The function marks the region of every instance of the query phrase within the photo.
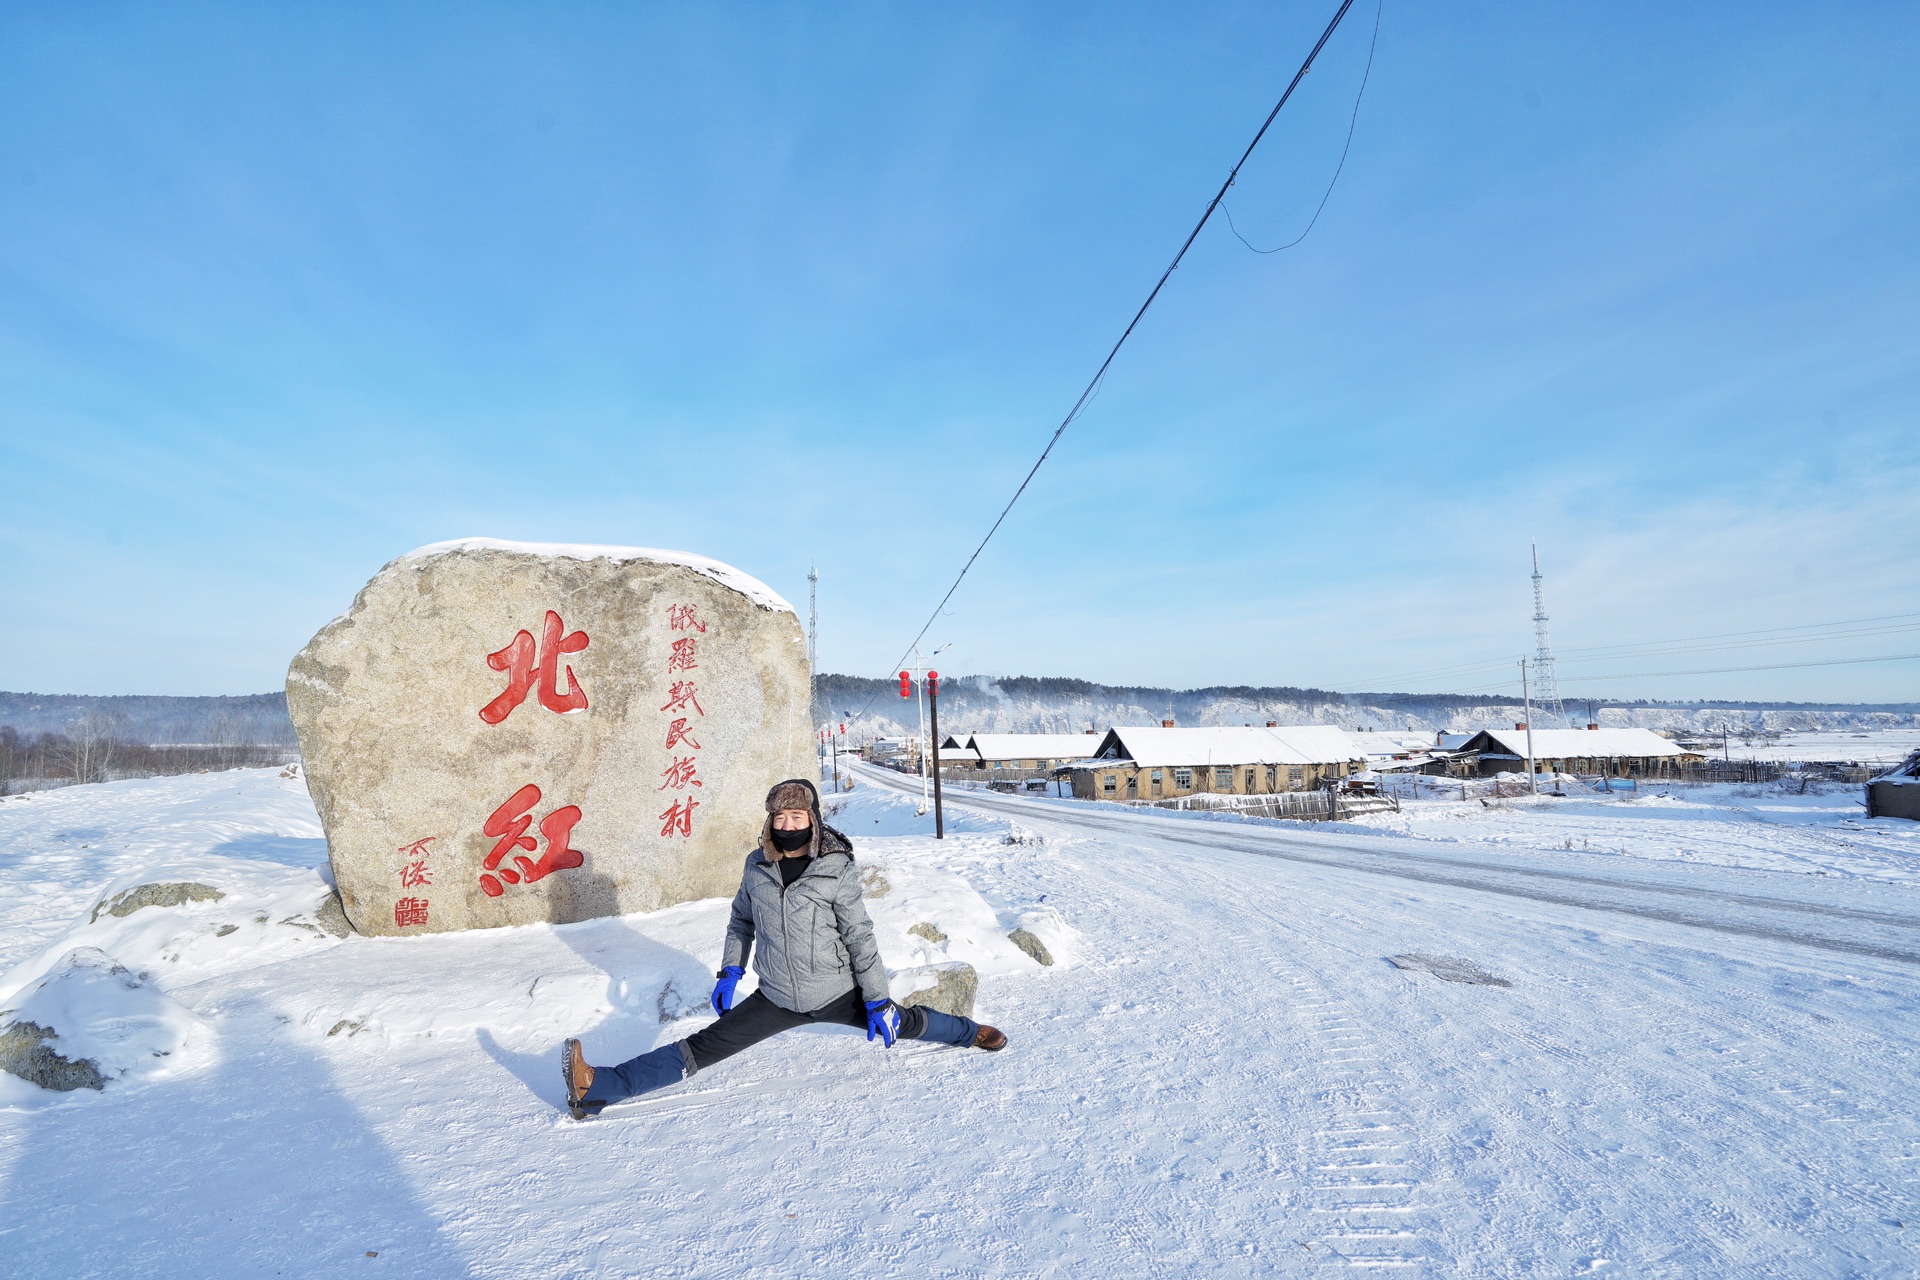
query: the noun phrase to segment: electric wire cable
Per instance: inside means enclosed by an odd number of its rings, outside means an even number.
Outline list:
[[[1384,0],[1377,0],[1375,24],[1362,79],[1353,105],[1343,151],[1334,173],[1308,225],[1294,240],[1271,249],[1260,249],[1253,245],[1238,231],[1229,206],[1221,205],[1233,235],[1250,251],[1263,255],[1274,254],[1298,245],[1311,233],[1333,192],[1347,160],[1357,123],[1357,116],[1369,80],[1376,48]]]
[[[1692,652],[1724,651],[1761,645],[1789,644],[1899,633],[1917,629],[1907,620],[1920,618],[1920,614],[1904,613],[1782,627],[1608,645],[1562,649],[1557,656],[1558,663],[1593,663]],[[1510,660],[1505,658],[1404,671],[1388,676],[1372,676],[1345,684],[1384,686],[1401,681],[1419,681],[1504,668]],[[1725,645],[1701,644],[1713,640],[1735,641]],[[1872,627],[1865,624],[1898,624]]]
[[[1241,170],[1306,75],[1354,2],[1343,0],[1339,8],[1223,182],[1193,228],[1050,439],[1040,455],[930,615],[892,668],[898,670],[929,630],[1062,437],[1068,426],[1083,412],[1118,355],[1223,200]],[[858,714],[863,717],[880,694],[877,689]]]

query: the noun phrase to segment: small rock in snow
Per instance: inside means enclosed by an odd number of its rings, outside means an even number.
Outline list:
[[[1445,981],[1475,985],[1485,985],[1506,988],[1513,986],[1510,981],[1490,973],[1465,959],[1427,954],[1411,953],[1388,957],[1388,961],[1397,968],[1409,971],[1425,971]]]
[[[144,883],[97,903],[88,922],[97,921],[103,912],[114,917],[125,917],[145,907],[175,907],[187,902],[218,901],[228,896],[223,890],[200,882]]]
[[[1008,939],[1042,966],[1051,966],[1054,962],[1052,955],[1046,946],[1035,934],[1024,928],[1018,928],[1008,934]]]
[[[921,1006],[960,1017],[972,1017],[978,986],[978,975],[973,966],[965,963],[953,962],[899,971],[892,979],[896,987],[904,980],[911,983],[931,982],[898,1001],[903,1006]]]
[[[921,922],[910,927],[906,932],[924,939],[931,943],[945,943],[948,939],[948,935],[931,922]]]
[[[331,936],[343,938],[353,933],[352,927],[345,913],[339,896],[337,892],[329,892],[315,916],[318,925]]]
[[[49,1090],[65,1092],[83,1088],[102,1090],[105,1082],[94,1063],[84,1059],[73,1061],[61,1056],[52,1047],[56,1032],[31,1021],[14,1021],[0,1029],[0,1070],[4,1070]]]

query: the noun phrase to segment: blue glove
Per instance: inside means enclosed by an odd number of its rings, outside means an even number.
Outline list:
[[[729,965],[720,970],[717,976],[718,980],[711,996],[711,1004],[717,1016],[729,1011],[733,1005],[735,988],[744,975],[744,969],[737,965]]]
[[[865,1002],[867,1021],[867,1038],[870,1043],[877,1035],[882,1038],[885,1048],[892,1048],[898,1033],[900,1018],[898,1011],[890,999]]]

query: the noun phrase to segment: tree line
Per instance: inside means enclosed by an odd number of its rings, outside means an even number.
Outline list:
[[[286,744],[260,741],[257,727],[242,716],[208,722],[198,742],[151,743],[129,732],[124,722],[109,713],[90,711],[70,721],[62,731],[21,732],[11,725],[0,725],[0,795],[129,778],[165,776],[287,764],[297,758],[297,752]]]

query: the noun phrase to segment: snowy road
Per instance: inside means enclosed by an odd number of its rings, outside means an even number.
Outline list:
[[[1597,859],[1580,855],[1486,858],[1472,854],[1420,847],[1387,837],[1306,834],[1312,829],[1221,822],[1138,810],[1121,814],[1110,807],[971,791],[953,792],[948,801],[1030,824],[1051,824],[1124,842],[1146,840],[1151,846],[1226,850],[1378,877],[1463,889],[1565,907],[1632,916],[1743,937],[1785,942],[1920,966],[1920,902],[1910,890],[1888,887],[1871,894],[1872,906],[1861,906],[1859,885],[1843,885],[1821,894],[1818,881],[1802,875],[1772,874],[1689,863],[1614,863],[1603,872],[1593,869]],[[882,770],[862,769],[861,777],[915,797],[919,788]]]
[[[219,1067],[119,1091],[0,1106],[0,1258],[8,1275],[807,1276],[1459,1276],[1846,1277],[1920,1274],[1917,1082],[1920,886],[1867,857],[1873,876],[1803,874],[1138,815],[1098,807],[968,795],[943,841],[874,775],[864,783],[837,817],[866,859],[896,876],[956,873],[997,908],[1054,907],[1082,936],[1077,962],[984,979],[979,1013],[1011,1034],[1007,1053],[879,1049],[842,1029],[794,1032],[653,1099],[575,1125],[557,1110],[556,1042],[577,1029],[601,1062],[689,1032],[702,1018],[661,1022],[660,973],[710,975],[718,957],[723,901],[623,919],[404,940],[284,941],[260,961],[165,980],[214,1033]],[[256,773],[69,790],[0,805],[0,909],[39,944],[85,913],[104,883],[154,860],[229,876],[233,858],[297,880],[320,854],[299,784]],[[1386,962],[1408,954],[1463,961],[1509,986],[1453,981]],[[1003,844],[1008,812],[1045,842]]]

